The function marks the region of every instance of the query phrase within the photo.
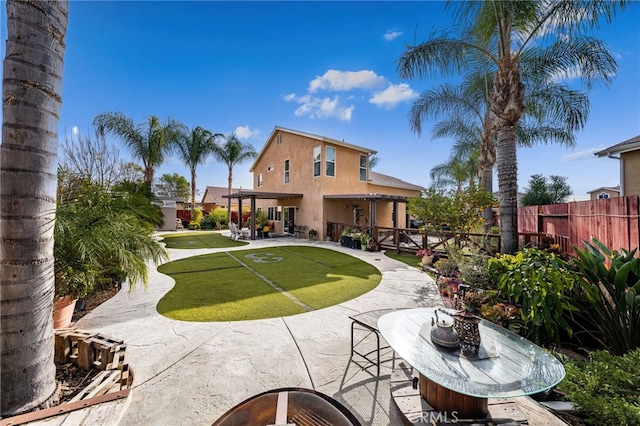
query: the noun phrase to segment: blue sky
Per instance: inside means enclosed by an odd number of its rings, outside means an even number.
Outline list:
[[[410,131],[407,116],[413,98],[422,91],[449,80],[400,80],[395,65],[406,44],[425,40],[434,26],[449,27],[452,15],[443,2],[163,2],[71,1],[63,86],[60,138],[76,129],[85,134],[90,131],[93,117],[105,111],[121,111],[138,122],[150,115],[176,118],[190,127],[201,126],[215,132],[236,134],[259,151],[276,125],[322,135],[378,150],[379,164],[374,170],[418,185],[429,186],[429,170],[448,159],[451,140],[431,140],[432,121],[425,124],[421,138]],[[640,5],[636,4],[618,14],[613,25],[604,25],[596,35],[609,45],[618,62],[619,72],[610,87],[597,86],[590,92],[591,112],[586,128],[578,134],[577,146],[572,150],[550,145],[518,150],[519,186],[522,191],[533,173],[566,176],[574,192],[572,199],[586,199],[588,190],[619,184],[619,166],[616,160],[595,158],[593,152],[640,134]],[[197,188],[203,192],[205,186],[226,186],[227,171],[224,165],[211,160],[198,169]],[[248,163],[234,167],[234,187],[252,188]],[[188,168],[172,157],[155,174],[178,173],[189,179]],[[2,3],[2,38],[6,40],[6,9]],[[120,147],[121,157],[129,154]]]

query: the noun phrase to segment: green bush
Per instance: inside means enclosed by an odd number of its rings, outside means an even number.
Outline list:
[[[511,303],[521,307],[521,316],[524,323],[523,331],[526,337],[538,344],[551,343],[558,343],[560,335],[560,330],[564,330],[571,336],[573,332],[565,316],[577,310],[572,297],[571,292],[578,278],[568,263],[552,253],[535,248],[526,248],[514,255],[505,254],[489,259],[488,264],[488,272],[497,285],[497,291]]]
[[[475,254],[470,256],[466,256],[462,261],[457,264],[460,272],[460,277],[464,283],[469,285],[475,289],[481,288],[482,289],[490,289],[493,285],[493,281],[488,271],[488,264],[489,256],[481,254]]]
[[[213,228],[217,229],[221,229],[222,227],[227,225],[227,213],[226,209],[216,208],[208,213],[208,215],[203,219],[203,223],[205,222],[209,223],[210,221],[213,225]]]
[[[578,257],[573,261],[581,273],[579,283],[584,295],[586,305],[585,310],[592,319],[591,323],[599,333],[591,333],[605,348],[618,354],[622,354],[630,350],[640,348],[640,260],[635,255],[637,249],[630,251],[621,248],[621,252],[609,249],[597,239],[593,239],[593,244],[585,243],[585,250],[580,250],[574,247]]]
[[[559,390],[566,393],[567,397],[573,402],[581,415],[586,417],[585,422],[590,425],[640,425],[640,348],[621,356],[615,356],[605,351],[590,352],[591,361],[570,361],[565,363],[566,377],[558,386]]]
[[[436,262],[432,265],[437,269],[442,276],[449,277],[453,277],[457,273],[458,269],[458,265],[456,260],[453,257],[441,258]]]

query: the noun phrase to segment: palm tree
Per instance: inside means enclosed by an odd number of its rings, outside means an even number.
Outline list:
[[[456,192],[461,193],[464,183],[469,183],[469,185],[474,186],[478,168],[478,157],[479,153],[477,143],[472,142],[468,143],[460,142],[455,144],[452,151],[453,155],[445,162],[432,167],[430,174],[431,179],[434,180],[434,186],[439,187],[456,186]]]
[[[455,3],[458,8],[457,19],[460,28],[472,28],[458,37],[443,32],[416,46],[408,46],[397,64],[400,77],[411,78],[415,75],[422,77],[437,73],[450,75],[475,65],[479,69],[477,58],[483,57],[482,66],[489,61],[495,70],[491,92],[488,98],[491,124],[496,130],[496,161],[499,181],[502,251],[512,253],[518,249],[517,228],[517,172],[516,143],[517,125],[525,109],[525,89],[521,65],[523,61],[540,75],[550,79],[574,70],[587,89],[597,80],[609,83],[616,70],[616,62],[604,44],[595,38],[579,33],[590,27],[596,27],[601,16],[609,23],[617,7],[623,7],[627,2],[556,0],[525,0],[511,1],[490,0],[482,2],[471,1]],[[585,120],[568,123],[573,133],[583,127]],[[559,111],[547,110],[546,116],[553,116]]]
[[[237,139],[235,133],[231,133],[231,134],[223,136],[225,142],[221,144],[216,144],[213,154],[216,159],[226,164],[228,168],[228,195],[231,196],[232,186],[232,173],[234,165],[256,158],[258,154],[252,145],[243,143]],[[229,196],[228,201],[228,222],[231,222],[231,199]],[[239,220],[241,220],[241,212],[239,212]]]
[[[197,166],[204,163],[209,155],[215,151],[216,147],[215,140],[220,134],[213,134],[209,131],[199,126],[190,131],[184,126],[180,126],[175,146],[179,156],[185,164],[189,167],[191,175],[191,210],[192,214],[195,207],[196,185],[196,170]]]
[[[68,5],[67,1],[41,2],[6,0],[7,37],[3,79],[3,118],[0,169],[1,179],[0,202],[2,213],[0,255],[0,299],[2,314],[0,337],[2,392],[0,415],[7,416],[42,406],[47,406],[56,388],[55,376],[53,318],[54,270],[53,243],[56,201],[56,177],[59,115],[61,107],[62,75],[68,17]]]
[[[146,122],[135,124],[133,120],[120,112],[108,112],[97,115],[93,122],[101,136],[109,131],[122,140],[129,149],[134,157],[138,159],[143,163],[144,171],[144,181],[151,185],[154,179],[155,168],[162,164],[166,154],[172,149],[172,142],[176,140],[179,124],[170,118],[165,124],[157,116],[148,116]]]

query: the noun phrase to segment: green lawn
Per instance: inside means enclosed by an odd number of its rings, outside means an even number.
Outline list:
[[[322,248],[303,246],[285,246],[210,254],[178,260],[160,266],[158,270],[174,278],[177,285],[158,302],[158,312],[170,318],[185,321],[227,321],[248,320],[286,316],[331,306],[354,298],[375,288],[381,280],[381,274],[375,267],[349,255]],[[300,302],[295,302],[271,286],[267,281],[291,295]]]
[[[385,253],[386,256],[404,263],[411,266],[421,269],[421,259],[413,254],[403,253],[398,254],[392,250],[386,250]]]
[[[167,248],[186,249],[216,248],[235,247],[249,244],[244,241],[234,241],[219,232],[207,231],[194,231],[192,232],[180,232],[169,234],[163,234],[162,236]]]

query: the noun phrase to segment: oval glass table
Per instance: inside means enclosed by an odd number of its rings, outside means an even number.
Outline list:
[[[379,331],[394,351],[418,372],[420,393],[427,403],[436,410],[447,412],[456,411],[459,418],[485,418],[488,411],[488,398],[505,398],[523,396],[546,391],[558,384],[565,376],[564,367],[558,360],[543,349],[524,338],[504,328],[485,320],[480,320],[479,327],[481,339],[480,348],[477,354],[467,356],[458,349],[453,351],[438,347],[429,338],[432,321],[436,319],[435,308],[418,308],[395,311],[384,315],[378,320]],[[452,315],[456,310],[436,308],[441,312]]]

